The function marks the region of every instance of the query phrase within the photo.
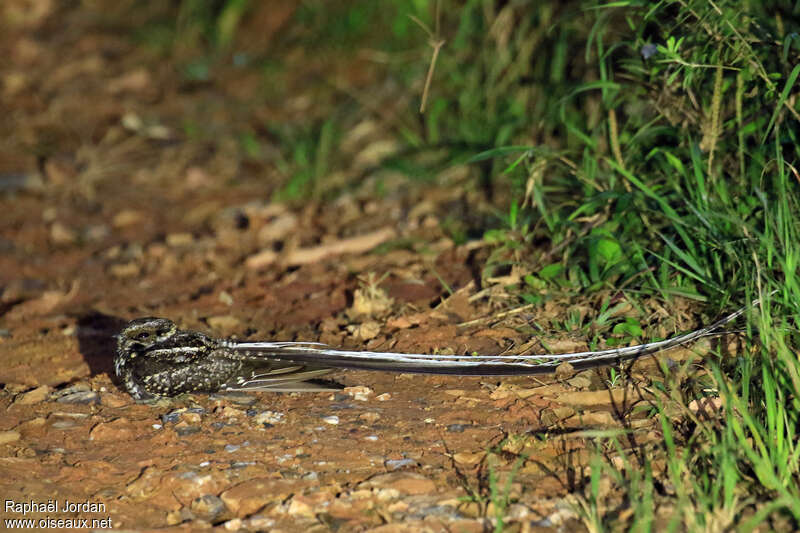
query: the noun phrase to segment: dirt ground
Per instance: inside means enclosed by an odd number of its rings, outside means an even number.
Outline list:
[[[445,353],[560,352],[587,349],[586,339],[532,327],[557,321],[569,308],[592,314],[591,302],[574,302],[564,295],[550,295],[543,304],[498,318],[512,306],[503,289],[515,276],[482,285],[481,270],[491,250],[481,239],[457,244],[444,228],[446,219],[468,229],[493,210],[470,168],[456,166],[426,185],[386,171],[370,170],[393,141],[365,111],[342,136],[340,155],[345,183],[358,175],[360,186],[323,198],[314,194],[303,202],[274,200],[281,178],[267,145],[265,158],[245,157],[233,137],[241,129],[325,113],[333,99],[322,73],[359,89],[375,87],[375,98],[402,106],[401,98],[360,60],[333,62],[301,56],[288,58],[283,101],[250,102],[263,81],[249,70],[220,67],[212,82],[185,83],[168,64],[129,40],[114,11],[102,2],[68,3],[14,0],[0,8],[6,29],[0,35],[3,115],[0,119],[0,363],[0,495],[15,502],[59,503],[59,510],[23,513],[4,507],[3,518],[110,519],[114,529],[341,531],[491,531],[500,516],[509,531],[581,531],[580,499],[586,492],[592,445],[584,430],[627,429],[624,446],[637,451],[661,440],[659,424],[652,416],[650,383],[662,373],[655,359],[638,363],[611,386],[607,368],[535,379],[462,378],[342,371],[332,375],[343,391],[308,394],[197,395],[151,405],[137,404],[115,383],[112,368],[114,335],[129,318],[164,315],[187,327],[220,336],[268,340],[307,340],[358,349]],[[653,316],[671,318],[660,335],[693,326],[687,313],[653,306]],[[274,33],[292,15],[272,5]],[[201,137],[188,135],[187,120],[203,126]],[[683,360],[691,352],[670,352],[670,360]],[[89,504],[69,512],[65,501]],[[622,519],[626,508],[609,497]]]

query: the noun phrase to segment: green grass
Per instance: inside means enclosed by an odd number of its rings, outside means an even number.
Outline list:
[[[722,400],[720,416],[704,419],[685,408],[698,394],[683,383],[670,383],[666,399],[684,407],[681,417],[659,409],[664,446],[633,461],[625,460],[621,471],[603,461],[594,462],[584,516],[587,526],[596,531],[612,527],[614,519],[599,502],[598,476],[605,474],[626,494],[633,513],[624,526],[639,530],[751,530],[758,526],[800,528],[800,447],[797,442],[800,407],[800,363],[797,355],[798,297],[798,136],[798,7],[791,2],[632,1],[505,4],[500,10],[484,2],[443,3],[443,37],[449,41],[439,56],[431,92],[431,109],[449,109],[426,115],[423,126],[434,139],[473,148],[475,163],[491,163],[486,169],[493,187],[510,190],[504,228],[486,234],[496,247],[486,267],[486,276],[515,264],[532,272],[516,290],[520,301],[539,302],[549,289],[585,293],[623,288],[630,298],[683,296],[704,302],[710,317],[760,296],[764,303],[748,317],[748,347],[734,364],[713,367],[713,394]],[[546,239],[560,249],[560,261],[539,264],[532,243]],[[636,338],[643,332],[638,321],[620,319],[611,331]],[[653,498],[674,509],[666,524],[654,524]],[[666,478],[655,483],[650,458],[663,454]]]

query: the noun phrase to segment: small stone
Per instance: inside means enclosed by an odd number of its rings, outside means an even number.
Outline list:
[[[463,452],[461,453],[457,453],[453,455],[453,460],[457,463],[467,466],[474,466],[480,463],[484,458],[486,454],[485,452],[481,452],[471,453]]]
[[[227,521],[223,524],[223,528],[228,531],[240,531],[243,526],[243,520],[239,518],[235,518]]]
[[[74,244],[78,239],[78,233],[73,229],[59,222],[54,222],[51,227],[50,236],[52,242],[56,245],[67,245]]]
[[[233,297],[226,291],[221,291],[219,294],[218,298],[220,302],[226,305],[231,306],[233,305],[234,301]]]
[[[194,237],[191,233],[185,232],[179,233],[171,233],[166,236],[166,244],[171,247],[186,247],[191,245],[194,241]]]
[[[407,459],[393,460],[386,460],[384,464],[388,469],[393,471],[398,470],[402,468],[416,466],[418,465],[417,461],[413,459],[405,458]]]
[[[69,419],[65,420],[59,420],[52,423],[50,427],[57,430],[67,430],[74,429],[81,426],[77,421]]]
[[[572,387],[584,389],[604,389],[605,385],[603,380],[598,374],[596,369],[589,369],[580,372],[566,382]]]
[[[276,523],[274,519],[269,518],[259,515],[254,515],[248,518],[246,526],[251,530],[256,531],[265,531],[272,530]]]
[[[19,432],[12,430],[4,431],[0,432],[0,445],[10,443],[19,440],[21,436]]]
[[[573,365],[567,362],[563,362],[556,367],[555,373],[555,377],[559,380],[565,380],[573,376],[575,372]]]
[[[225,503],[216,495],[207,494],[193,500],[191,504],[191,511],[202,519],[209,521],[215,520],[218,516],[226,511]]]
[[[374,423],[381,418],[380,414],[373,412],[367,412],[361,414],[358,418],[368,423]]]
[[[106,238],[110,235],[110,231],[107,225],[101,224],[94,224],[96,225],[91,225],[85,228],[83,232],[83,236],[86,241],[91,242],[97,242],[101,241]]]
[[[144,67],[139,67],[108,80],[105,89],[112,94],[117,94],[125,92],[139,92],[143,91],[152,85],[152,79],[150,74]]]
[[[270,249],[265,250],[250,256],[245,261],[245,265],[247,269],[254,270],[258,270],[270,265],[277,261],[279,257],[278,253]]]
[[[540,420],[543,425],[547,426],[551,426],[570,417],[575,414],[575,410],[567,406],[561,406],[563,407],[551,408],[545,408],[540,413]]]
[[[177,423],[180,419],[181,415],[186,409],[177,409],[172,411],[161,416],[161,420],[163,424]]]
[[[143,212],[129,209],[125,209],[115,215],[112,220],[112,225],[117,229],[138,224],[144,217]]]
[[[38,417],[22,422],[17,428],[22,432],[32,431],[43,426],[46,422],[46,419],[43,417]]]
[[[268,424],[272,425],[286,422],[284,421],[284,413],[271,411],[263,411],[253,417],[253,422],[257,424]]]
[[[44,385],[23,394],[13,403],[23,405],[30,405],[42,402],[43,401],[48,398],[52,390],[48,385]]]
[[[402,494],[416,495],[434,493],[437,487],[434,482],[423,475],[407,471],[400,471],[374,476],[368,480],[359,484],[357,488],[387,489],[393,489]]]
[[[322,417],[322,420],[326,423],[332,425],[338,425],[339,423],[339,417],[335,415],[330,415],[332,416],[328,416]]]
[[[224,491],[220,496],[228,509],[238,516],[247,516],[257,511],[271,502],[281,502],[287,499],[290,495],[299,493],[309,482],[285,479],[256,478],[251,479]]]
[[[140,265],[135,262],[127,262],[129,263],[114,264],[109,267],[109,272],[113,277],[121,279],[135,277],[140,273]]]
[[[298,224],[298,217],[294,214],[289,212],[278,216],[263,227],[259,229],[257,236],[258,242],[263,246],[267,246],[274,242],[283,240],[294,231]]]
[[[390,393],[384,393],[379,395],[375,398],[376,400],[381,402],[391,400],[392,397]]]
[[[197,166],[193,166],[186,169],[185,178],[186,185],[192,188],[204,187],[213,182],[213,178],[202,168]]]
[[[239,327],[240,323],[239,319],[231,315],[223,315],[221,316],[215,316],[207,318],[207,322],[211,328],[226,333],[230,333]]]
[[[343,390],[344,393],[349,396],[358,401],[367,401],[369,396],[373,395],[374,391],[368,387],[364,386],[355,386],[351,387],[345,387]]]
[[[127,418],[121,417],[110,422],[102,422],[96,425],[90,432],[89,439],[95,441],[103,442],[118,441],[133,441],[135,437],[135,431],[130,422]]]
[[[138,478],[127,485],[126,490],[127,495],[135,501],[140,501],[148,499],[159,489],[163,475],[161,471],[154,467],[147,467]]]
[[[190,424],[197,424],[201,423],[201,414],[188,412],[183,414],[182,419],[186,422]]]
[[[168,526],[172,526],[180,524],[188,519],[185,516],[188,509],[184,508],[179,509],[181,510],[173,510],[168,512],[166,516],[165,521]]]
[[[300,495],[295,495],[291,501],[287,512],[290,516],[299,517],[306,517],[313,518],[315,515],[313,508],[307,500]]]
[[[215,414],[225,418],[235,419],[244,418],[247,416],[245,411],[240,409],[225,406],[215,410]]]
[[[377,321],[367,321],[351,329],[356,338],[365,341],[376,338],[380,334],[381,326]]]
[[[186,436],[198,433],[202,430],[198,425],[190,425],[187,421],[183,420],[174,425],[173,429],[178,436]]]

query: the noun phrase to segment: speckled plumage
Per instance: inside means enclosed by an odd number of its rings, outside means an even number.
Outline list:
[[[124,386],[135,399],[144,400],[156,397],[171,397],[182,393],[203,392],[215,392],[240,388],[249,380],[257,376],[260,380],[260,389],[285,390],[287,384],[319,376],[329,371],[257,357],[252,357],[246,353],[239,353],[227,346],[225,341],[212,338],[200,332],[179,330],[173,322],[162,318],[148,317],[130,321],[118,336],[115,371]],[[299,390],[306,390],[310,387],[302,386]]]

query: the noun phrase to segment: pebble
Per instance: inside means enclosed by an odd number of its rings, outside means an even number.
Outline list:
[[[165,240],[167,245],[171,247],[185,247],[191,245],[194,241],[194,237],[191,233],[185,232],[181,232],[177,233],[172,233],[167,235]]]
[[[23,405],[30,405],[42,402],[43,401],[48,398],[52,390],[49,386],[44,385],[18,396],[20,397],[13,403]]]
[[[206,409],[199,407],[192,407],[188,408],[183,408],[175,409],[161,416],[161,420],[163,424],[176,423],[182,419],[188,423],[199,423],[201,419],[200,415],[207,413]]]
[[[107,225],[100,224],[95,225],[91,225],[85,228],[83,235],[84,239],[90,242],[96,242],[101,241],[110,235],[110,231]]]
[[[328,416],[322,417],[322,420],[326,423],[332,425],[338,425],[339,423],[339,418],[338,416],[332,415],[333,416]]]
[[[21,436],[19,432],[11,430],[5,431],[0,432],[0,445],[10,443],[19,440]]]
[[[268,518],[261,515],[253,515],[246,521],[246,525],[248,529],[256,531],[265,531],[273,529],[276,523],[274,519]]]
[[[109,422],[102,422],[98,424],[90,431],[89,440],[102,442],[117,441],[133,441],[136,433],[134,425],[126,418],[121,417]]]
[[[208,318],[207,321],[208,325],[213,329],[228,333],[232,332],[238,328],[240,324],[240,320],[234,316],[230,315],[222,315],[220,316],[213,316]]]
[[[406,458],[407,459],[393,460],[386,460],[384,463],[387,468],[392,471],[402,469],[400,468],[415,466],[418,464],[415,460]]]
[[[284,413],[280,412],[268,411],[263,411],[253,417],[253,422],[257,424],[267,425],[268,424],[272,425],[286,422],[284,421]]]
[[[191,511],[196,515],[205,520],[212,521],[226,510],[225,504],[218,496],[210,494],[206,494],[192,501],[191,506]]]
[[[78,239],[78,234],[76,230],[56,220],[51,227],[50,236],[51,242],[56,245],[67,245],[74,244]]]
[[[227,521],[223,524],[223,528],[228,531],[239,531],[243,529],[244,522],[241,518],[236,518]]]
[[[53,429],[62,430],[72,429],[80,426],[75,421],[69,420],[61,420],[63,421],[54,422],[51,426]]]
[[[368,480],[359,484],[357,488],[382,490],[385,489],[392,489],[397,491],[402,494],[416,495],[432,493],[436,491],[436,486],[433,481],[420,474],[414,472],[404,471],[398,471],[385,474],[380,474],[372,477]]]
[[[453,460],[457,463],[461,465],[470,466],[474,466],[478,464],[483,460],[486,455],[486,452],[476,452],[474,453],[464,452],[453,454]]]
[[[163,424],[176,423],[179,421],[182,409],[174,410],[166,414],[162,415],[161,419]]]
[[[189,425],[186,421],[182,421],[175,425],[174,430],[178,436],[186,436],[201,432],[201,427],[194,425]]]
[[[381,417],[379,413],[373,412],[367,412],[361,414],[358,418],[363,421],[369,423],[374,423],[378,421]]]
[[[472,427],[470,424],[462,424],[459,423],[455,424],[451,424],[447,426],[446,427],[446,431],[454,433],[460,433],[464,432],[465,429]]]

